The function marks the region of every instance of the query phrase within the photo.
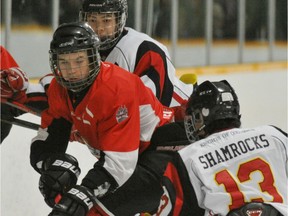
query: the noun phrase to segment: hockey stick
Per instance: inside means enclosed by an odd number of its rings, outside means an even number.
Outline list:
[[[40,125],[34,123],[19,119],[13,117],[9,117],[2,115],[1,116],[1,122],[7,123],[9,124],[13,124],[19,126],[24,127],[29,129],[38,130],[38,127],[39,129]]]
[[[10,106],[18,109],[27,113],[30,113],[37,116],[41,117],[41,111],[27,106],[18,102],[14,101],[8,101],[4,102],[4,103]]]

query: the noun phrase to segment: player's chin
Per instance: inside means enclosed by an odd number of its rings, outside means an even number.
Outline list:
[[[79,78],[65,78],[65,81],[73,83],[74,82],[76,83],[82,80]]]

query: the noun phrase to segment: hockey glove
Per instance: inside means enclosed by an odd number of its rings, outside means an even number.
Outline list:
[[[71,187],[75,185],[80,174],[80,169],[77,161],[73,156],[66,154],[56,154],[48,158],[43,161],[41,172],[41,176],[39,182],[39,189],[43,196],[46,203],[52,208],[55,204],[55,199],[58,195],[62,195]]]
[[[83,186],[77,185],[73,187],[72,187],[68,192],[64,194],[59,202],[54,206],[52,212],[47,216],[86,216],[88,212],[93,206],[96,202],[96,198],[93,196],[92,191],[85,187]]]
[[[1,101],[6,101],[4,100],[11,99],[17,101],[21,103],[24,103],[26,99],[26,94],[25,92],[28,87],[29,84],[28,79],[25,72],[23,72],[20,68],[16,67],[8,69],[0,71],[1,85]]]

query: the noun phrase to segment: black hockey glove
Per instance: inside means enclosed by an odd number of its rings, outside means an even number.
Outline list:
[[[55,204],[55,199],[58,195],[62,195],[70,188],[75,185],[80,174],[80,169],[77,160],[73,156],[66,154],[55,154],[48,158],[43,161],[41,172],[41,176],[39,182],[39,189],[43,196],[46,203],[52,208]]]
[[[77,185],[73,187],[72,187],[68,192],[64,194],[59,202],[54,206],[52,212],[47,216],[86,216],[88,212],[93,206],[96,202],[96,198],[93,196],[92,191],[85,187],[83,186]]]

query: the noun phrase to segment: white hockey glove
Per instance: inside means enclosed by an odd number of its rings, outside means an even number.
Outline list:
[[[29,85],[28,78],[25,72],[23,71],[18,67],[13,67],[13,68],[2,70],[0,72],[1,86],[0,84],[1,90],[1,101],[6,101],[7,99],[11,99],[15,101],[17,101],[21,103],[24,103],[26,99],[26,94],[25,92]]]

